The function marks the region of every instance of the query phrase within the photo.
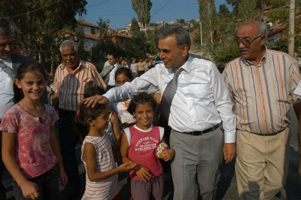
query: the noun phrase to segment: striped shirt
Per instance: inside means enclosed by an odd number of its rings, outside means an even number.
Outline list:
[[[266,49],[266,53],[258,66],[246,60],[242,57],[237,58],[229,63],[226,67],[222,75],[229,90],[232,101],[234,104],[234,113],[236,114],[237,124],[236,122],[237,129],[258,134],[269,134],[276,133],[286,128],[290,122],[288,115],[287,115],[290,108],[290,104],[296,102],[297,96],[293,95],[293,92],[300,80],[300,75],[297,62],[292,57],[285,53]]]
[[[65,67],[63,63],[58,66],[56,70],[53,87],[54,92],[59,94],[59,108],[70,111],[77,111],[83,99],[83,94],[86,88],[93,85],[97,85],[106,88],[106,86],[104,82],[100,76],[95,66],[88,62],[80,60],[80,63],[78,67],[75,71],[74,75],[70,74]]]
[[[89,180],[87,170],[87,165],[86,160],[84,154],[84,148],[86,143],[90,143],[94,145],[96,153],[96,172],[105,172],[114,169],[116,166],[114,159],[111,145],[108,137],[105,131],[103,137],[91,136],[86,136],[83,143],[81,150],[81,160],[83,161],[86,171],[86,185],[85,192],[81,200],[99,199],[110,200],[114,198],[120,191],[118,183],[117,177],[114,175],[106,179],[101,180],[93,182]]]

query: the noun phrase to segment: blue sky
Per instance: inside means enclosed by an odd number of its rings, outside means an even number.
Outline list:
[[[136,14],[132,8],[132,0],[87,0],[88,4],[86,6],[87,14],[82,16],[81,20],[82,19],[93,24],[98,24],[95,22],[99,21],[99,17],[103,18],[104,20],[109,19],[110,21],[110,27],[113,29],[123,28],[128,23],[130,23],[133,17],[138,18]],[[183,18],[184,20],[188,21],[192,19],[199,19],[198,8],[198,0],[151,0],[153,5],[151,9],[151,22],[169,20],[174,20]],[[225,0],[215,0],[215,4],[218,11],[218,9],[220,4],[226,4]],[[231,7],[228,6],[231,11]]]

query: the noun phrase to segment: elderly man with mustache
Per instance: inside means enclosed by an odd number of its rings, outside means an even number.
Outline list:
[[[60,146],[64,167],[68,177],[68,183],[62,194],[63,199],[74,199],[81,193],[81,185],[75,152],[75,148],[79,141],[79,136],[73,131],[73,122],[75,114],[78,109],[83,99],[83,94],[86,88],[90,86],[97,85],[106,88],[106,86],[99,74],[95,66],[89,62],[80,60],[78,48],[77,44],[72,40],[64,40],[59,47],[62,55],[63,63],[57,67],[54,80],[54,90],[55,94],[53,100],[53,106],[58,109],[59,117],[58,126]]]
[[[280,191],[286,193],[282,189],[285,185],[288,169],[289,160],[290,120],[288,115],[291,104],[294,104],[296,114],[300,116],[300,103],[296,103],[297,97],[293,93],[300,80],[299,68],[296,60],[287,54],[282,52],[267,49],[264,45],[267,35],[267,28],[265,24],[258,21],[253,20],[242,23],[237,31],[236,42],[242,55],[230,62],[226,67],[222,75],[229,90],[234,106],[234,111],[237,121],[236,125],[237,133],[237,147],[236,174],[238,190],[240,199],[272,199]]]

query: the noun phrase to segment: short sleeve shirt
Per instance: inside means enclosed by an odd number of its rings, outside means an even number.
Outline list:
[[[58,120],[58,116],[56,112],[53,107],[45,104],[45,111],[42,117],[37,117],[32,115],[22,108],[19,104],[15,104],[4,113],[0,127],[0,131],[7,132],[10,134],[15,134],[14,156],[22,172],[26,178],[33,178],[39,176],[44,173],[50,170],[58,162],[58,158],[54,154],[50,144],[50,127]]]

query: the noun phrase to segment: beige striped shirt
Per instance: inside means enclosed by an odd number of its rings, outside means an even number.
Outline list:
[[[93,85],[97,85],[106,88],[106,86],[104,82],[100,76],[95,66],[88,62],[80,60],[80,63],[74,74],[74,75],[69,74],[63,63],[58,66],[56,70],[53,87],[54,92],[59,94],[59,108],[70,111],[77,111],[77,110],[82,102],[83,98],[83,94],[86,88]]]
[[[237,121],[237,129],[259,134],[267,134],[276,133],[282,130],[290,124],[288,113],[291,103],[294,103],[297,98],[293,93],[300,80],[300,75],[297,62],[292,57],[285,53],[266,49],[266,53],[259,65],[256,65],[248,61],[241,57],[237,58],[229,63],[226,67],[222,75],[229,90],[231,98],[234,103],[234,111]]]

